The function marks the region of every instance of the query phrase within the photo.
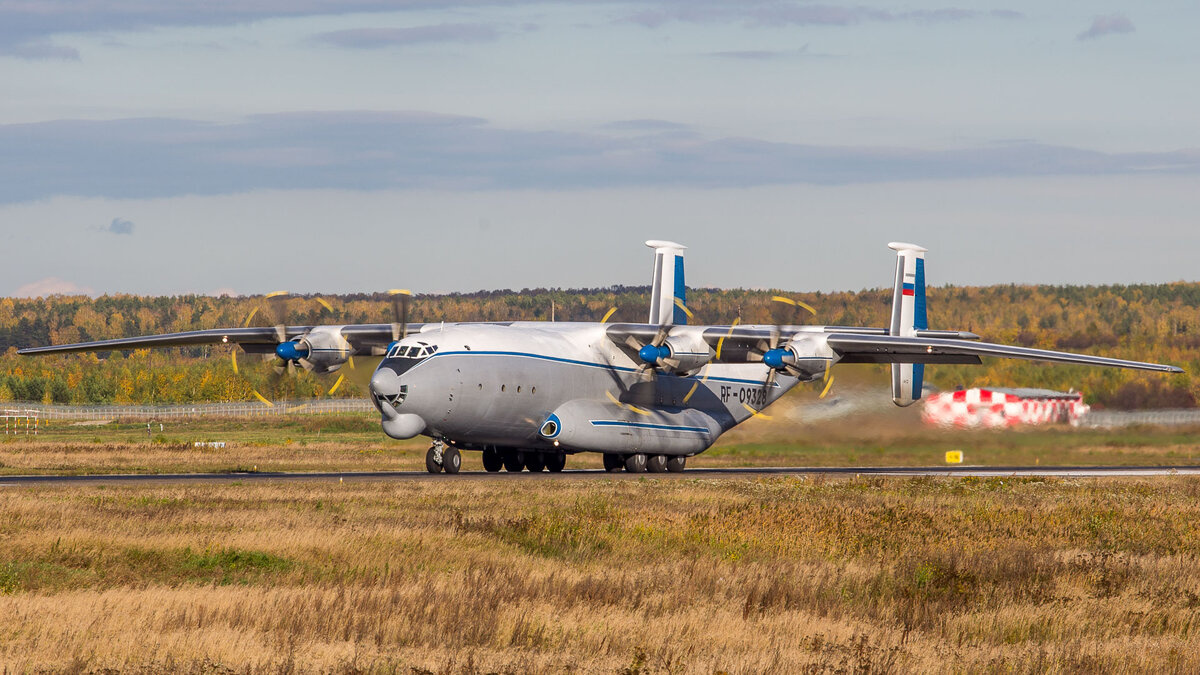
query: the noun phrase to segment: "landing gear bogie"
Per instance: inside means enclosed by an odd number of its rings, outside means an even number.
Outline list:
[[[614,453],[604,453],[602,456],[604,469],[608,472],[618,472],[624,469],[624,456]]]
[[[545,455],[539,452],[533,451],[525,451],[525,468],[529,471],[535,473],[541,473],[545,468]]]

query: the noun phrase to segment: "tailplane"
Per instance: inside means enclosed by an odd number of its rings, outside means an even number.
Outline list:
[[[897,263],[890,329],[890,334],[895,336],[912,337],[920,330],[928,329],[926,302],[924,256],[928,249],[912,244],[892,241],[888,247],[897,251]],[[902,363],[892,363],[892,399],[896,405],[905,407],[921,398],[923,385],[924,364]]]

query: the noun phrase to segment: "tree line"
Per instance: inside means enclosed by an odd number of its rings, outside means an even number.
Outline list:
[[[149,296],[119,295],[94,298],[68,295],[34,299],[0,298],[0,400],[80,404],[145,404],[253,400],[255,390],[273,399],[328,396],[337,378],[304,373],[280,378],[262,358],[238,354],[239,372],[235,374],[229,346],[47,357],[19,357],[14,352],[21,347],[243,325],[267,325],[275,319],[263,297]],[[1171,363],[1187,368],[1189,375],[1167,376],[1109,369],[1045,365],[1020,361],[988,360],[984,366],[929,366],[927,380],[937,386],[1028,386],[1081,390],[1090,404],[1115,408],[1194,407],[1200,385],[1190,374],[1200,366],[1200,283],[1118,286],[1048,286],[930,287],[928,293],[930,327],[975,331],[990,341]],[[609,321],[645,322],[648,312],[650,287],[616,287],[586,289],[530,289],[415,296],[410,311],[412,322],[529,320],[598,321],[613,307],[618,309]],[[831,293],[795,293],[776,290],[688,289],[689,308],[701,323],[813,323],[834,325],[885,326],[889,320],[891,288]],[[392,321],[391,300],[384,294],[347,295],[290,297],[280,304],[287,324],[384,323]],[[340,384],[335,396],[365,396],[364,377],[349,377]],[[815,309],[816,314],[771,300],[776,294],[802,301]]]

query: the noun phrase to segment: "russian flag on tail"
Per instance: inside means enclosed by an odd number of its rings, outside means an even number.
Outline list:
[[[925,288],[924,255],[928,249],[912,244],[893,241],[888,247],[897,251],[897,263],[890,330],[891,335],[912,337],[919,330],[928,329]],[[894,363],[892,367],[892,400],[899,406],[906,406],[921,398],[923,384],[924,364]]]

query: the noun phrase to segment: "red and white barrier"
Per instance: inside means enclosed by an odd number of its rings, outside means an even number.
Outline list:
[[[1030,395],[1023,395],[1022,390],[1008,391],[992,390],[975,388],[934,394],[926,398],[922,413],[923,420],[930,424],[971,428],[1001,428],[1025,424],[1068,423],[1074,426],[1079,424],[1080,418],[1089,411],[1090,407],[1083,403],[1081,395],[1075,392],[1065,393],[1037,391]]]

